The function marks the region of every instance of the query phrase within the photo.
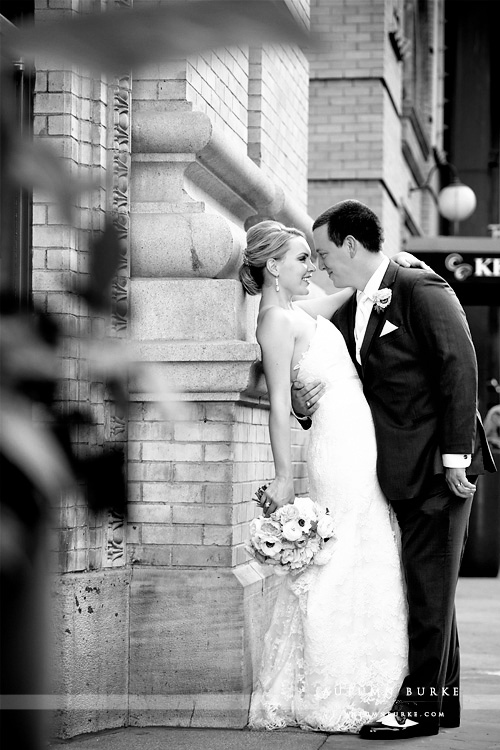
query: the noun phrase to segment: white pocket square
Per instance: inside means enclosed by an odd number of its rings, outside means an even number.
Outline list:
[[[395,330],[399,327],[395,325],[390,322],[390,321],[386,320],[384,324],[383,328],[380,334],[380,338],[381,337],[390,333]]]

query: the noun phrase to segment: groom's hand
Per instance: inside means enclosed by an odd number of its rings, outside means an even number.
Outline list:
[[[476,490],[476,485],[472,483],[467,479],[465,469],[461,468],[445,468],[445,475],[446,481],[451,491],[457,496],[465,499],[473,495]]]
[[[291,395],[292,399],[292,406],[295,413],[301,416],[312,416],[317,409],[321,398],[324,394],[325,390],[325,386],[321,381],[317,380],[311,382],[306,385],[297,380],[292,383]]]

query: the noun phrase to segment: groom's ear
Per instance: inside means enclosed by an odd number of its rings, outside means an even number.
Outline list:
[[[356,255],[357,249],[357,242],[355,238],[351,235],[347,235],[344,241],[344,243],[351,259]]]

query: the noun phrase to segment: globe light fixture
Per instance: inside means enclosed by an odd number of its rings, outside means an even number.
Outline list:
[[[471,188],[463,184],[459,178],[457,170],[455,166],[448,162],[434,164],[423,185],[410,188],[410,192],[421,190],[428,190],[432,195],[436,203],[441,216],[451,222],[456,223],[463,221],[471,216],[475,209],[477,204],[475,193]],[[430,183],[430,179],[435,170],[444,168],[448,167],[453,174],[453,178],[450,184],[446,186],[436,195]]]
[[[477,203],[475,194],[471,188],[465,185],[460,180],[456,180],[441,190],[438,195],[437,202],[439,213],[446,219],[453,222],[460,222],[470,217],[474,211]]]

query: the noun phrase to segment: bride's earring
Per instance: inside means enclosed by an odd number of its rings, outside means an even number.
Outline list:
[[[280,291],[279,282],[279,275],[278,273],[275,277],[275,282],[276,292],[278,292]]]

